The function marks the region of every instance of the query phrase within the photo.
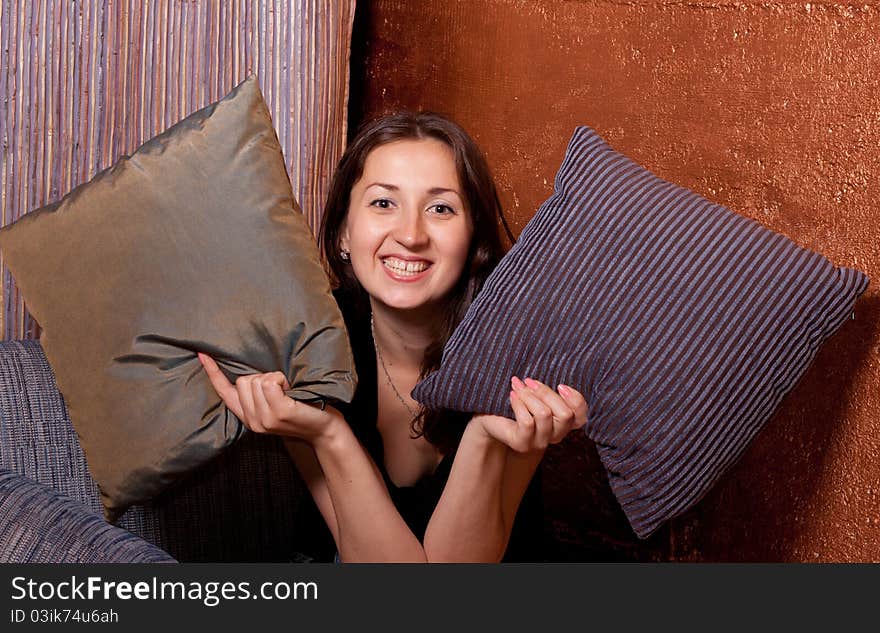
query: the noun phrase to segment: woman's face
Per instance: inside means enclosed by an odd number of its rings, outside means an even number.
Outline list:
[[[362,176],[352,187],[348,212],[339,246],[350,252],[353,272],[372,299],[395,309],[413,309],[427,306],[443,298],[454,286],[462,274],[473,233],[472,224],[459,181],[451,148],[435,139],[397,141],[377,147],[367,155]]]

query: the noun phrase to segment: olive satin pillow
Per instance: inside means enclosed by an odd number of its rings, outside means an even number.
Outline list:
[[[613,491],[637,536],[646,538],[664,522],[692,507],[737,459],[801,377],[823,343],[850,317],[855,300],[867,288],[868,278],[857,270],[837,267],[821,256],[729,209],[710,202],[690,190],[665,181],[609,147],[593,130],[582,126],[575,131],[555,180],[554,194],[546,200],[491,276],[446,346],[440,368],[416,386],[412,397],[429,406],[513,416],[508,400],[510,376],[532,377],[553,386],[564,382],[583,392],[590,406],[586,435],[595,441]]]
[[[353,395],[356,377],[345,326],[320,262],[315,240],[293,196],[278,140],[256,79],[251,76],[220,101],[190,115],[53,204],[29,213],[0,232],[0,248],[31,313],[43,329],[41,341],[100,492],[108,521],[117,519],[129,505],[150,499],[185,474],[207,462],[239,438],[245,429],[218,398],[197,357],[197,351],[213,356],[230,379],[255,372],[284,371],[292,387],[288,395],[301,400],[329,399],[348,402]]]

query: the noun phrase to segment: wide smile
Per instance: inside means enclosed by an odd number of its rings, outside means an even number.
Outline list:
[[[420,259],[414,260],[406,260],[392,256],[381,258],[383,268],[388,276],[397,281],[411,282],[419,280],[426,276],[433,264],[432,262]]]

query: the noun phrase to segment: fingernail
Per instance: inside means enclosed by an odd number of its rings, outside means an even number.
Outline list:
[[[525,386],[521,380],[518,377],[514,376],[511,380],[512,385],[514,389],[515,390],[519,390],[524,388]]]
[[[539,383],[536,381],[530,378],[526,378],[524,382],[525,382],[525,384],[531,388],[535,388],[539,387]]]
[[[568,386],[560,384],[557,389],[562,395],[566,396],[570,396],[572,395],[572,391]]]
[[[202,363],[204,362],[202,353],[197,353],[198,360]]]

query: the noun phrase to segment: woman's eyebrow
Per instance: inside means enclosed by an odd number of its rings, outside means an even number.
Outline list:
[[[428,190],[429,195],[437,195],[445,193],[453,193],[457,195],[460,195],[458,191],[454,189],[450,188],[439,187],[435,187]]]
[[[427,190],[427,193],[431,195],[437,195],[445,193],[453,193],[460,196],[461,195],[456,189],[444,187],[434,187]],[[392,191],[399,191],[399,187],[395,185],[386,183],[374,182],[366,187],[366,189],[376,186]]]
[[[374,186],[382,187],[382,188],[393,191],[398,191],[400,187],[390,184],[377,182],[373,182],[365,188],[368,189]]]

